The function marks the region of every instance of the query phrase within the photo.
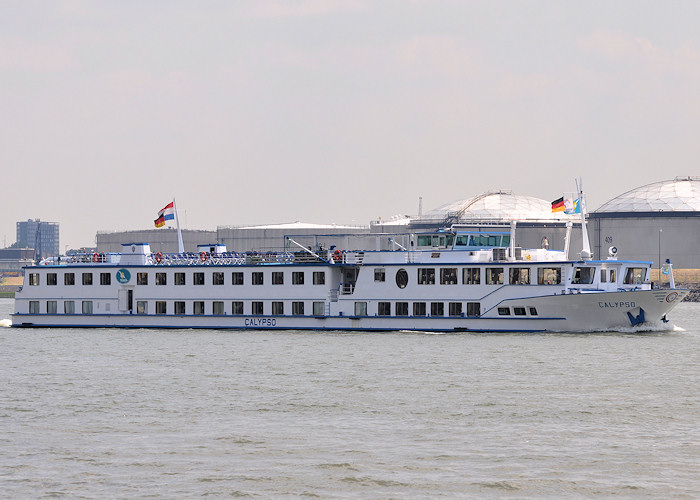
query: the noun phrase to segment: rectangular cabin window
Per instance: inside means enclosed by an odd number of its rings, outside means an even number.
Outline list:
[[[530,284],[530,270],[531,269],[527,268],[514,267],[509,269],[509,283],[512,285],[526,285]]]
[[[224,302],[222,301],[214,301],[212,305],[212,310],[214,315],[224,315]]]
[[[165,301],[156,301],[155,306],[155,310],[156,314],[158,314],[163,315],[167,313],[167,302]]]
[[[204,273],[202,272],[194,272],[193,275],[193,284],[196,285],[204,285],[205,283]]]
[[[304,302],[302,301],[295,301],[293,302],[292,303],[292,314],[295,315],[304,315]]]
[[[603,283],[607,282],[607,270],[605,269],[601,269],[600,272],[600,282]]]
[[[38,314],[39,312],[39,301],[29,301],[29,313],[32,314]]]
[[[137,285],[148,285],[148,273],[146,272],[141,272],[137,273]]]
[[[137,314],[147,314],[148,312],[148,302],[146,301],[137,301],[137,305],[136,310]]]
[[[184,315],[185,313],[185,302],[183,301],[178,301],[174,302],[174,314],[179,315]]]
[[[64,314],[75,314],[75,302],[71,300],[67,301],[64,301]]]
[[[426,316],[427,313],[426,304],[425,302],[414,302],[413,305],[413,315],[416,316]]]
[[[232,275],[232,285],[243,285],[244,283],[244,276],[243,278],[244,273],[242,272],[233,272]]]
[[[276,272],[272,272],[272,284],[275,285],[283,285],[284,283],[284,273],[282,272],[274,271]]]
[[[610,269],[609,278],[609,282],[612,283],[616,283],[616,270],[614,269]]]
[[[57,312],[57,301],[53,300],[50,300],[46,302],[47,308],[47,314],[56,314]]]
[[[431,316],[444,316],[444,303],[440,302],[432,302],[431,305]]]
[[[367,316],[367,302],[355,302],[354,305],[354,315],[357,316]]]
[[[519,316],[524,316],[526,315],[526,311],[524,307],[513,307],[513,311],[514,315]]]
[[[457,235],[455,241],[455,246],[468,246],[469,239],[469,235]]]
[[[640,284],[644,283],[646,276],[646,268],[628,268],[625,275],[623,283],[626,284]]]
[[[29,276],[29,285],[32,286],[38,286],[40,283],[39,273],[30,273]]]
[[[204,315],[205,311],[205,305],[204,301],[194,301],[193,304],[193,314],[196,315]]]
[[[296,271],[292,273],[292,284],[295,285],[303,285],[304,283],[304,272],[302,271]]]
[[[108,272],[104,272],[100,273],[100,285],[111,285],[111,274]]]
[[[534,307],[529,307],[529,312],[531,316],[537,316],[538,314],[537,309]]]
[[[395,312],[396,316],[408,316],[409,314],[409,307],[408,302],[397,302],[395,306]]]
[[[493,285],[502,285],[504,282],[504,268],[500,267],[501,268],[486,268],[486,284]]]
[[[468,285],[476,285],[480,284],[480,268],[463,268],[463,284]]]
[[[467,302],[466,305],[466,312],[467,316],[472,317],[476,317],[480,316],[480,303],[478,302]]]
[[[449,316],[456,317],[461,316],[462,314],[462,303],[456,302],[450,302],[448,306]]]
[[[417,238],[417,246],[422,247],[428,247],[432,246],[432,240],[431,235],[418,235]]]
[[[458,283],[457,272],[457,268],[440,268],[440,283],[444,285],[455,285]]]
[[[391,303],[389,302],[378,302],[378,315],[381,316],[390,316],[391,314]]]
[[[313,304],[313,315],[316,316],[324,316],[325,314],[325,302],[318,301],[314,301]]]
[[[313,273],[313,284],[316,285],[325,285],[325,272],[323,271],[316,271],[314,272]]]
[[[251,305],[251,314],[254,315],[263,315],[264,313],[264,303],[261,301],[253,301]]]
[[[164,272],[156,272],[155,279],[155,281],[156,285],[161,286],[167,285],[167,274]]]
[[[233,301],[232,304],[232,314],[235,315],[243,315],[244,313],[244,306],[242,301]]]
[[[253,272],[252,275],[252,284],[255,285],[263,285],[264,281],[263,272]]]
[[[509,316],[510,314],[510,308],[508,307],[498,307],[498,314],[502,316]]]
[[[284,302],[280,301],[273,301],[272,304],[272,314],[275,315],[284,315]]]
[[[435,284],[435,268],[418,268],[417,272],[418,274],[418,279],[417,283],[420,285],[427,284],[431,284],[429,285]]]
[[[92,314],[93,312],[93,302],[91,301],[82,301],[82,313],[85,314]]]
[[[213,272],[212,275],[212,284],[215,285],[223,285],[224,283],[224,273],[222,272]]]
[[[174,273],[174,285],[180,286],[184,286],[186,283],[185,273],[183,272],[178,272]]]
[[[375,268],[374,271],[374,281],[377,282],[385,282],[385,269],[383,268]]]
[[[589,267],[578,267],[574,269],[574,274],[572,280],[572,284],[589,284],[593,283],[595,268]]]
[[[538,285],[556,285],[561,283],[561,270],[560,266],[555,268],[538,268]]]
[[[57,273],[47,273],[46,278],[47,276],[47,285],[49,285],[53,286],[57,285]]]
[[[92,273],[88,272],[84,272],[83,274],[82,272],[82,285],[86,285],[88,286],[93,284],[93,278]]]
[[[75,274],[71,272],[72,273],[65,273],[64,276],[64,285],[70,286],[75,285]]]

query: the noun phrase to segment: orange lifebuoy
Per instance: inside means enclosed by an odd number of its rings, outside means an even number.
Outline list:
[[[202,262],[206,261],[207,260],[207,256],[206,252],[201,252],[200,254],[200,258]]]
[[[156,252],[155,259],[158,264],[159,263],[162,261],[162,253],[158,252],[157,254]]]
[[[101,258],[99,253],[95,252],[93,255],[93,262],[98,263],[96,262],[100,262]]]
[[[339,251],[341,250],[336,249],[333,254],[333,257],[334,261],[339,262],[342,260],[342,253]]]

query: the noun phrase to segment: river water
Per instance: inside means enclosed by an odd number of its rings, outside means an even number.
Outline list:
[[[611,496],[661,498],[695,498],[700,496],[700,304],[682,303],[671,315],[678,328],[665,333],[537,334],[457,334],[152,330],[0,329],[0,495],[9,498],[27,497],[114,498],[157,497],[418,498]],[[0,319],[9,317],[14,300],[0,298]]]

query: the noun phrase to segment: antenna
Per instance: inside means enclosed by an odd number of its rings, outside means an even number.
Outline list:
[[[582,243],[581,260],[591,260],[592,256],[590,249],[590,244],[587,232],[586,217],[586,205],[584,199],[584,195],[582,185],[582,181],[580,178],[577,184],[577,190],[579,194],[579,202],[581,206],[581,216],[582,238]]]

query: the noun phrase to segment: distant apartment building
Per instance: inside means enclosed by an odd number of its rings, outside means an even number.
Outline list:
[[[15,246],[21,248],[34,248],[37,260],[50,256],[56,256],[60,254],[59,235],[59,223],[55,222],[44,222],[39,219],[33,220],[30,219],[26,221],[17,222],[17,242]]]

